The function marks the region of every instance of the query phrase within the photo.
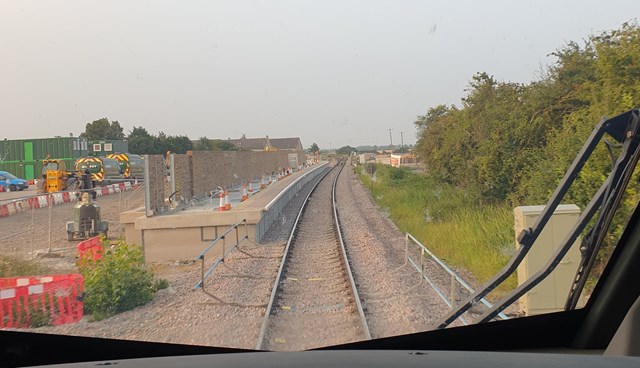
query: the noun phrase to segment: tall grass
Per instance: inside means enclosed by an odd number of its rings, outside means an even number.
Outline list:
[[[477,194],[437,182],[423,175],[414,174],[405,169],[400,169],[378,164],[374,178],[360,169],[359,176],[367,188],[373,188],[373,195],[377,203],[403,232],[409,232],[451,266],[467,270],[479,284],[485,282],[506,264],[515,249],[515,237],[513,227],[513,211],[506,206],[481,205],[482,199]],[[516,278],[512,277],[496,291],[500,294],[516,286]]]
[[[50,269],[33,261],[23,260],[18,258],[5,256],[0,256],[0,277],[7,277],[28,276],[45,274],[50,272]]]

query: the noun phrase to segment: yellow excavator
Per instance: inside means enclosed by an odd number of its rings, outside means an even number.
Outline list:
[[[42,163],[42,170],[44,182],[41,191],[44,193],[51,193],[70,190],[77,190],[80,184],[79,176],[82,174],[75,171],[67,171],[65,162],[63,160],[55,159],[45,159]]]

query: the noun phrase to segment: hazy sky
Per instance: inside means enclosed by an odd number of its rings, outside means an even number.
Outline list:
[[[415,143],[414,119],[433,105],[458,103],[473,73],[485,71],[504,81],[527,82],[538,77],[543,66],[554,60],[546,55],[571,40],[579,41],[591,34],[616,28],[639,13],[640,1],[480,1],[237,1],[52,1],[0,0],[0,139],[44,137],[82,133],[85,124],[102,117],[120,121],[126,132],[139,125],[152,132],[213,138],[300,136],[305,147],[316,141],[322,148],[389,143],[389,128],[393,129],[393,144],[400,143],[400,131],[404,131],[404,143]]]

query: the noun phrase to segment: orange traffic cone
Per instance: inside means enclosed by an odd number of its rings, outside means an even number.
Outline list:
[[[249,178],[248,183],[248,193],[251,194],[253,193],[251,178],[250,180]]]
[[[229,197],[229,194],[228,189],[225,193],[225,210],[230,210],[231,208]]]
[[[223,192],[220,192],[219,197],[219,211],[225,211],[225,197]]]
[[[247,188],[246,184],[243,184],[243,189],[242,202],[246,201],[248,199],[248,195]]]
[[[260,189],[265,189],[267,185],[265,175],[263,175],[261,180],[261,184]]]

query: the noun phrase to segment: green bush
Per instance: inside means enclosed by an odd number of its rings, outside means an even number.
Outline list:
[[[84,278],[85,292],[84,307],[87,313],[92,313],[94,320],[100,320],[145,304],[152,300],[158,288],[152,272],[148,270],[144,261],[143,252],[140,246],[127,244],[121,239],[112,244],[104,242],[105,251],[102,259],[95,261],[85,259],[80,261],[80,271]]]

